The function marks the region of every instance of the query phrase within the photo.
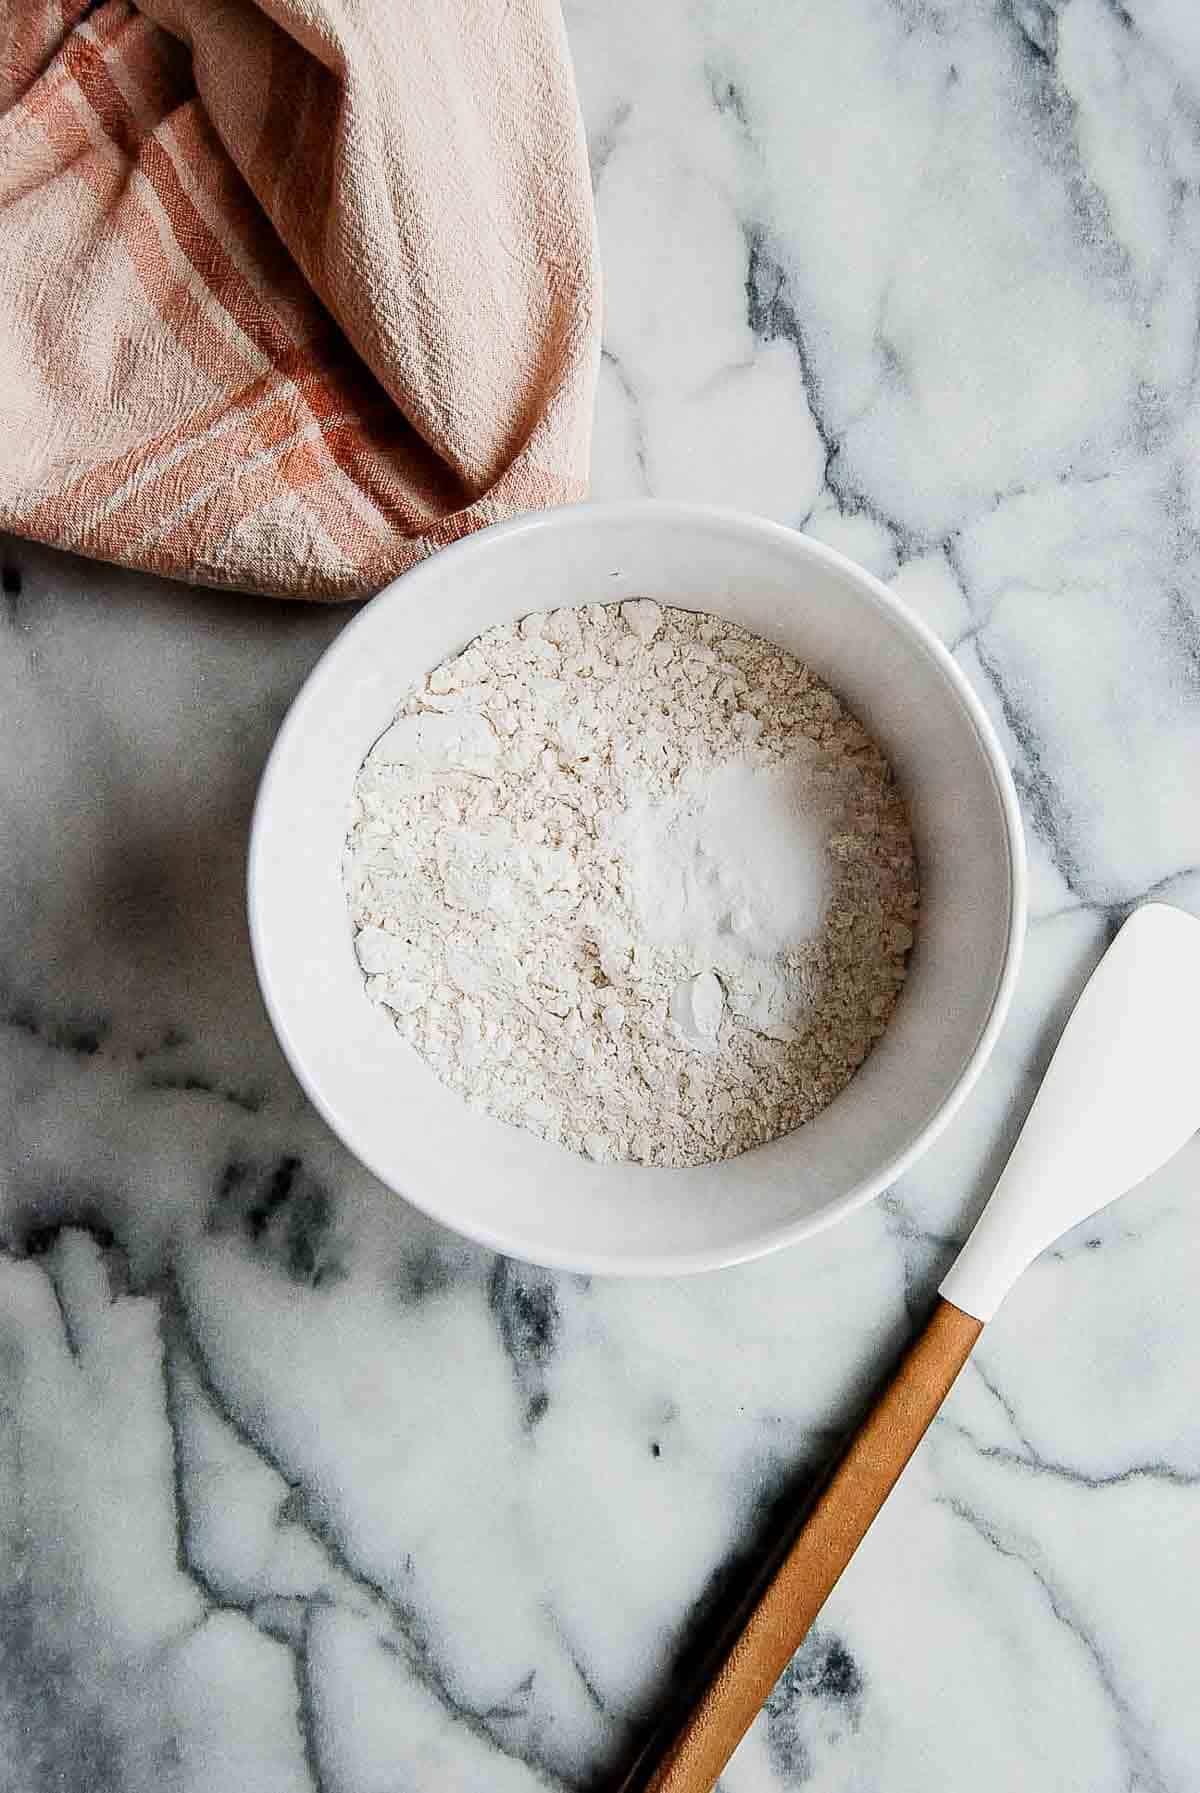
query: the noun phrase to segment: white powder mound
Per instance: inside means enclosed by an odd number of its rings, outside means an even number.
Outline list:
[[[792,655],[726,621],[640,600],[539,614],[487,632],[410,692],[357,775],[345,871],[358,955],[371,997],[389,1007],[399,1031],[445,1080],[478,1107],[593,1157],[681,1167],[722,1159],[802,1125],[838,1094],[884,1029],[902,983],[918,904],[915,863],[906,809],[884,756],[830,690]]]

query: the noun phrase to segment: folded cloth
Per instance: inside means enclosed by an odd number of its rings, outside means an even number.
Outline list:
[[[557,0],[139,0],[0,0],[0,528],[89,555],[202,583],[309,598],[362,597],[440,545],[514,512],[573,499],[585,491],[598,342],[599,289],[587,157]]]

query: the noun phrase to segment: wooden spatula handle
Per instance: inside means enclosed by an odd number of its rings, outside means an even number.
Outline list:
[[[983,1328],[981,1322],[942,1299],[908,1351],[896,1373],[857,1433],[781,1564],[768,1583],[716,1673],[693,1707],[648,1780],[637,1780],[644,1793],[709,1793],[846,1567],[943,1402]]]

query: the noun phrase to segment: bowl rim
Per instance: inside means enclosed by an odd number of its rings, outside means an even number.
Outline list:
[[[269,1020],[290,1067],[308,1099],[347,1150],[398,1198],[453,1232],[499,1254],[560,1271],[639,1278],[691,1275],[753,1261],[817,1235],[867,1205],[908,1171],[942,1134],[971,1092],[991,1054],[1008,1013],[1021,964],[1027,920],[1028,870],[1025,836],[1013,776],[993,724],[966,675],[931,627],[880,579],[840,551],[792,527],[732,507],[649,498],[614,501],[589,501],[520,515],[486,527],[443,548],[389,582],[357,612],[320,655],[295,694],[278,729],[262,771],[250,821],[246,884],[249,935],[255,972]],[[287,745],[306,723],[307,712],[338,673],[348,645],[370,614],[404,586],[407,601],[419,601],[419,586],[441,580],[457,561],[489,551],[495,541],[537,531],[570,532],[580,526],[643,523],[649,515],[668,528],[704,523],[763,540],[836,571],[860,587],[934,663],[958,699],[988,765],[1001,809],[1008,859],[1008,917],[1001,969],[987,1016],[970,1055],[938,1107],[902,1151],[820,1211],[730,1245],[679,1252],[641,1252],[628,1256],[548,1247],[533,1252],[528,1241],[505,1236],[504,1229],[468,1222],[437,1200],[397,1188],[391,1173],[349,1136],[332,1102],[310,1077],[303,1053],[297,1049],[269,971],[260,890],[263,819],[274,798]]]

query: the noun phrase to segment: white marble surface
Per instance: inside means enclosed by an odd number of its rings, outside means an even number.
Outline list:
[[[655,1697],[707,1585],[874,1377],[927,1302],[1019,1119],[1066,1007],[1124,910],[1150,891],[1200,911],[1200,409],[1196,397],[1200,247],[1200,16],[1191,0],[972,3],[932,0],[570,0],[568,14],[594,154],[609,298],[595,490],[722,499],[807,527],[889,577],[949,641],[1004,732],[1031,828],[1034,914],[1017,1004],[989,1072],[948,1137],[888,1198],[813,1244],[759,1265],[682,1284],[588,1282],[497,1261],[426,1223],[361,1172],[308,1109],[272,1043],[255,994],[242,915],[243,837],[256,776],[283,706],[345,617],[191,593],[7,542],[0,632],[2,1256],[0,1260],[0,1784],[6,1792],[383,1793],[601,1787]],[[1039,1263],[1014,1294],[808,1643],[724,1778],[726,1790],[1189,1789],[1200,1785],[1195,1615],[1200,1604],[1200,1150]]]

